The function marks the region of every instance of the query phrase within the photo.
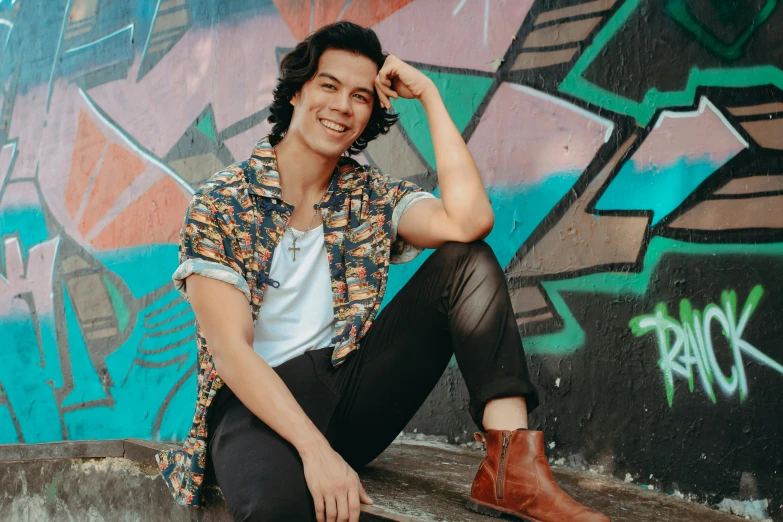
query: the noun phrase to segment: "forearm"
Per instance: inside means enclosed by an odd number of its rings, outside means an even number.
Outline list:
[[[431,132],[437,166],[440,194],[447,219],[456,225],[471,239],[483,237],[491,230],[493,222],[493,212],[478,169],[470,152],[459,131],[454,124],[442,100],[437,88],[433,85],[431,89],[425,91],[420,100],[426,112]]]
[[[301,455],[328,442],[302,409],[285,384],[271,367],[245,343],[235,343],[230,346],[222,346],[213,357],[216,368],[221,378],[246,407],[263,422],[294,446]]]

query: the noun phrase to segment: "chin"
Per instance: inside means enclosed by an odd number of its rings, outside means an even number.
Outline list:
[[[350,146],[351,144],[345,145],[334,143],[325,142],[321,140],[318,140],[318,143],[311,143],[311,148],[318,153],[324,156],[329,157],[338,157],[342,155]]]
[[[312,147],[315,152],[323,156],[328,158],[337,157],[341,155],[346,150],[340,147],[322,145],[320,146]]]

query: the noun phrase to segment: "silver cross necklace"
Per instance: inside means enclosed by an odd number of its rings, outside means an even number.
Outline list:
[[[301,235],[297,236],[294,232],[289,223],[287,226],[287,230],[290,232],[293,239],[293,243],[291,247],[288,247],[288,250],[292,252],[292,260],[296,262],[296,252],[302,249],[296,246],[297,241],[307,235],[310,231],[315,221],[316,216],[318,215],[319,205],[315,203],[313,217],[306,231],[304,231]]]

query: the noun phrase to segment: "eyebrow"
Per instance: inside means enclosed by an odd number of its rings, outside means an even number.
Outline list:
[[[331,74],[324,72],[322,72],[317,75],[317,77],[324,77],[328,78],[341,85],[343,83],[337,78]],[[356,90],[369,94],[370,96],[374,96],[374,90],[369,89],[364,87],[357,87]]]

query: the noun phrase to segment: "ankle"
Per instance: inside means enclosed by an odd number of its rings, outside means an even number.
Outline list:
[[[487,432],[492,431],[512,431],[510,432],[519,431],[528,431],[529,429],[527,425],[513,424],[509,423],[505,423],[501,425],[491,425],[487,426],[486,423],[483,427],[483,431]]]
[[[503,431],[514,431],[518,429],[528,429],[528,413],[526,405],[526,398],[519,396],[515,397],[507,397],[491,400],[486,403],[482,417],[482,423],[485,429],[489,429]]]

